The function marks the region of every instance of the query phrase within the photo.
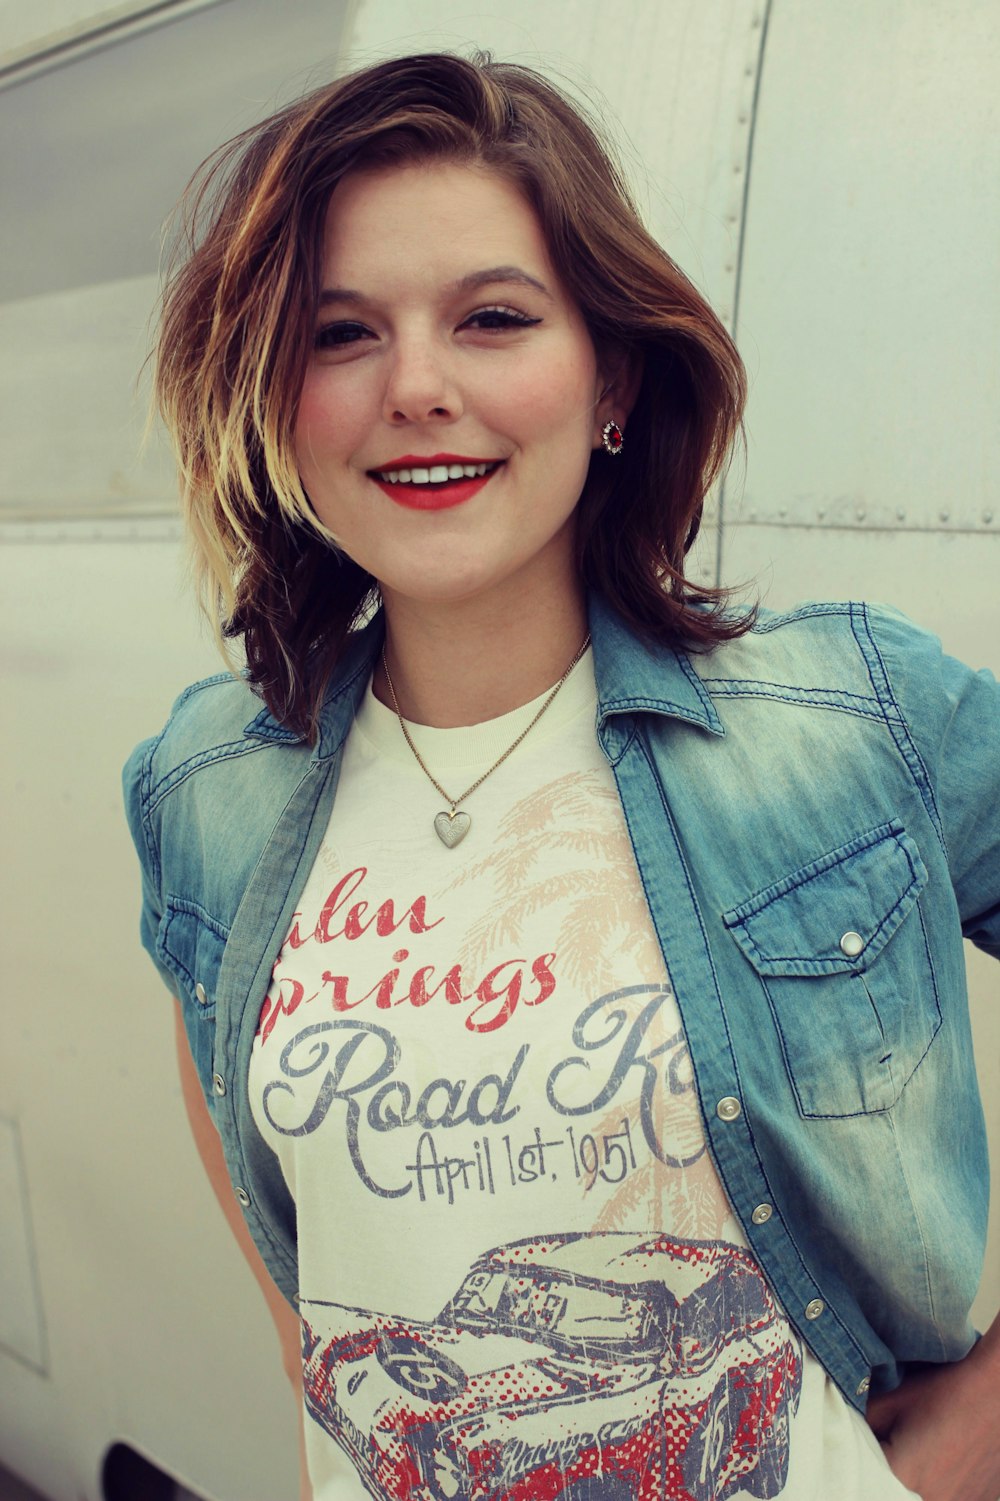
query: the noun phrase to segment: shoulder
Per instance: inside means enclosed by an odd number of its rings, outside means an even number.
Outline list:
[[[229,673],[221,673],[191,684],[177,698],[161,731],[137,745],[125,765],[123,776],[127,803],[144,817],[172,790],[204,769],[247,757],[274,744],[298,747],[298,738],[275,721],[263,703],[244,680]]]
[[[943,656],[940,640],[889,605],[860,601],[809,601],[779,612],[761,607],[749,629],[742,635],[690,660],[710,691],[725,691],[727,685],[785,686],[870,700],[884,711],[895,703],[897,681],[905,688]]]
[[[878,723],[921,785],[948,786],[957,797],[964,787],[981,786],[985,767],[992,766],[994,778],[1000,773],[1000,687],[989,669],[976,669],[944,652],[940,639],[891,606],[855,601],[840,603],[808,603],[782,613],[763,610],[747,633],[689,661],[721,714],[725,700],[733,709],[739,700],[767,700]]]
[[[960,674],[970,671],[944,658],[939,641],[890,607],[857,601],[810,601],[785,610],[729,610],[723,620],[732,635],[707,647],[648,641],[600,599],[591,601],[591,622],[601,703],[608,713],[630,707],[659,708],[676,717],[720,730],[723,700],[771,700],[895,721],[903,711],[921,715],[927,710],[921,680],[940,674],[940,663],[947,662]]]

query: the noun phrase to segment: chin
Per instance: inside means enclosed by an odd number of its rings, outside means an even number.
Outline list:
[[[460,547],[443,539],[439,548],[414,548],[397,567],[379,580],[384,596],[402,598],[428,604],[455,604],[487,594],[509,582],[520,570],[516,563],[508,569],[491,568],[481,557],[462,556]]]
[[[409,580],[403,588],[382,585],[383,595],[391,598],[406,599],[418,604],[431,605],[457,605],[487,597],[496,589],[502,587],[502,581],[470,578],[435,577],[425,574],[417,581]]]

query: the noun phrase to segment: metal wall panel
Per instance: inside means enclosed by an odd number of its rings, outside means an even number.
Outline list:
[[[130,20],[120,41],[102,30],[96,49],[58,55],[50,70],[0,88],[0,202],[0,453],[0,522],[175,512],[173,470],[161,447],[137,453],[145,416],[144,388],[136,389],[155,302],[163,227],[196,164],[231,135],[335,70],[347,0],[306,0],[280,12],[271,0],[230,0],[223,4],[150,7],[163,21],[155,31]]]
[[[295,1494],[295,1415],[268,1312],[205,1180],[183,1112],[173,1052],[173,1005],[138,945],[135,858],[120,806],[119,769],[134,742],[159,727],[179,684],[218,669],[214,649],[197,628],[175,547],[143,540],[143,526],[118,523],[120,540],[0,548],[0,581],[5,603],[3,696],[17,722],[6,749],[5,843],[18,857],[4,866],[3,908],[11,948],[0,1062],[0,1113],[17,1123],[25,1165],[48,1353],[44,1372],[0,1352],[0,1462],[24,1474],[52,1501],[98,1501],[100,1463],[109,1444],[123,1440],[218,1501],[265,1501]],[[0,1300],[21,1288],[17,1264],[0,1262]]]
[[[754,520],[816,528],[973,531],[987,540],[1000,532],[1000,495],[995,466],[1000,386],[996,346],[1000,312],[1000,10],[992,0],[945,4],[855,0],[805,7],[774,0],[757,115],[740,293],[739,338],[755,374],[750,416],[751,448],[744,514]]]

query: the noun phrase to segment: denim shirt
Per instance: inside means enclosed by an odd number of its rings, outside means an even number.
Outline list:
[[[975,1339],[968,1315],[982,1268],[988,1200],[985,1130],[973,1063],[962,934],[1000,958],[1000,691],[994,679],[942,655],[938,642],[891,611],[858,604],[817,604],[762,618],[746,636],[699,656],[645,644],[597,597],[590,607],[598,702],[596,735],[614,774],[646,898],[685,1025],[710,1151],[750,1246],[793,1323],[849,1401],[863,1410],[868,1390],[895,1386],[906,1363],[960,1359]],[[163,734],[138,746],[125,768],[126,806],[143,870],[142,941],[180,1002],[193,1055],[249,1228],[280,1290],[296,1301],[295,1209],[274,1156],[253,1123],[246,1081],[259,1011],[283,941],[331,813],[346,738],[372,669],[383,629],[378,618],[356,637],[326,695],[317,746],[310,749],[279,723],[242,682],[224,674],[192,686],[178,698]],[[637,1042],[633,1066],[651,1071]]]

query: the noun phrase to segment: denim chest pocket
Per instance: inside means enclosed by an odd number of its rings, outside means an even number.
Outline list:
[[[228,931],[197,903],[168,895],[157,938],[157,954],[177,978],[186,1031],[197,1071],[208,1098],[214,1103],[209,1086],[213,1070],[215,1013],[217,982],[228,937]]]
[[[723,914],[723,921],[758,976],[771,1009],[800,1112],[807,1117],[842,1116],[886,1110],[896,1102],[931,1043],[942,1021],[919,897],[929,878],[916,844],[894,820],[862,834],[795,871]]]

